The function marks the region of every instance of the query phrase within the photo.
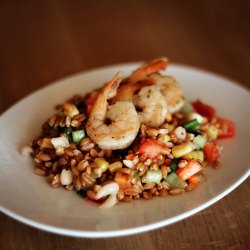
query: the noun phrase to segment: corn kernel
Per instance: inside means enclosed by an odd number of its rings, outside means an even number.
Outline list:
[[[118,161],[115,162],[109,165],[109,168],[110,172],[115,172],[117,169],[122,168],[122,164],[123,166],[122,162]]]
[[[158,139],[156,139],[160,142],[165,144],[170,141],[170,136],[165,134],[166,135],[159,135]]]
[[[189,153],[188,153],[183,156],[184,159],[189,160],[193,159],[199,161],[199,162],[203,162],[204,160],[204,155],[203,151],[193,151]]]
[[[171,132],[175,129],[175,126],[171,124],[168,124],[168,127],[167,127],[170,133]]]
[[[213,125],[209,126],[209,127],[207,131],[207,134],[208,140],[216,140],[218,136],[219,132],[218,128],[216,126]]]
[[[93,161],[98,165],[98,167],[102,169],[102,172],[104,172],[108,169],[109,165],[109,163],[102,158],[97,158]]]
[[[64,113],[65,115],[70,117],[70,118],[74,117],[74,116],[79,114],[79,111],[75,105],[71,103],[65,103],[64,106]]]
[[[187,142],[186,142],[184,143],[183,143],[179,145],[174,146],[172,149],[172,154],[175,158],[179,158],[183,156],[188,153],[190,153],[193,149],[193,147],[191,143]]]

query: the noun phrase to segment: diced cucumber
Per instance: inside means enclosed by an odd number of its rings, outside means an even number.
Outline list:
[[[137,181],[141,181],[141,177],[137,172],[136,174],[135,172],[134,177]]]
[[[198,135],[194,138],[193,143],[196,149],[202,149],[207,141],[206,137],[202,135]]]
[[[85,137],[85,131],[83,130],[76,130],[78,131],[74,131],[73,130],[72,135],[73,142],[78,143]]]
[[[169,184],[171,187],[176,188],[185,188],[187,185],[187,183],[180,178],[175,172],[171,172],[166,178],[166,180]]]

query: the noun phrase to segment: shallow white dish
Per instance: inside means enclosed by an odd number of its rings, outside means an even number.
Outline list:
[[[20,155],[19,150],[21,146],[30,142],[40,131],[41,124],[53,113],[55,104],[61,103],[74,94],[88,92],[101,85],[112,77],[116,71],[122,70],[122,77],[126,76],[140,64],[137,63],[111,66],[89,71],[57,82],[31,94],[6,111],[0,118],[0,158],[1,162],[0,171],[0,211],[26,224],[51,232],[79,237],[111,237],[132,234],[154,229],[179,221],[204,209],[222,198],[243,182],[249,175],[250,121],[249,117],[250,95],[248,91],[228,79],[198,69],[172,64],[165,73],[174,76],[181,84],[186,94],[187,99],[192,100],[199,98],[205,102],[212,104],[217,110],[219,116],[228,118],[236,122],[237,130],[237,137],[231,140],[221,141],[224,148],[222,162],[223,168],[216,170],[208,168],[205,172],[208,180],[196,190],[179,196],[169,196],[165,198],[156,198],[149,201],[142,200],[129,203],[121,203],[111,209],[100,209],[94,204],[87,202],[75,193],[67,191],[62,188],[52,189],[47,183],[45,178],[35,175],[33,171],[33,164],[31,159]]]

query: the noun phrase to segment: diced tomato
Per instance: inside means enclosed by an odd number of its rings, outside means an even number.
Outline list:
[[[149,158],[153,159],[154,158],[165,150],[168,150],[168,147],[164,145],[159,143],[157,140],[151,139],[145,139],[139,147],[139,153],[144,155]]]
[[[193,102],[192,101],[192,105],[195,110],[201,115],[206,117],[210,119],[216,116],[216,112],[214,108],[213,107],[198,100],[197,100]]]
[[[125,157],[127,161],[128,160],[133,160],[135,156],[136,155],[132,153],[130,154],[129,154]]]
[[[128,188],[132,186],[130,182],[130,175],[119,172],[116,172],[114,180],[115,180],[115,181],[120,187],[121,188],[123,189]]]
[[[191,188],[193,189],[198,187],[200,183],[199,178],[197,175],[194,175],[188,178],[189,187],[193,187]]]
[[[218,150],[218,145],[214,143],[207,143],[206,145],[205,143],[204,149],[203,147],[205,158],[205,159],[208,163],[212,164],[216,163],[219,159],[221,155],[219,149]]]
[[[188,179],[195,174],[202,170],[202,166],[195,160],[189,160],[186,166],[182,168],[178,168],[176,172],[176,173],[182,180],[186,180]]]
[[[235,135],[235,123],[233,121],[223,118],[217,118],[217,123],[219,126],[219,134],[218,139],[229,138],[234,137]]]
[[[194,175],[188,178],[189,184],[191,184],[195,187],[197,187],[198,186],[200,182],[199,177],[198,175]]]
[[[172,161],[171,159],[167,158],[166,158],[164,162],[165,167],[166,166],[169,166]]]

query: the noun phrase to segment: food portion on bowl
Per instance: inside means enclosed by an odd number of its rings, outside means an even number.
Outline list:
[[[101,207],[111,207],[119,202],[127,202],[141,198],[150,199],[156,196],[178,195],[195,189],[205,180],[204,169],[209,166],[216,168],[220,166],[219,160],[223,149],[218,143],[218,139],[234,137],[235,131],[235,126],[233,122],[227,119],[217,117],[216,111],[213,107],[198,100],[189,102],[185,96],[180,84],[171,76],[163,75],[160,71],[166,69],[168,62],[166,58],[160,58],[145,63],[124,80],[119,76],[119,72],[101,88],[84,95],[76,95],[62,104],[56,105],[56,113],[45,121],[40,135],[32,141],[31,146],[25,146],[21,149],[23,154],[30,154],[34,160],[36,174],[47,177],[48,182],[53,188],[63,187],[67,190],[74,190],[87,200],[99,203]]]

